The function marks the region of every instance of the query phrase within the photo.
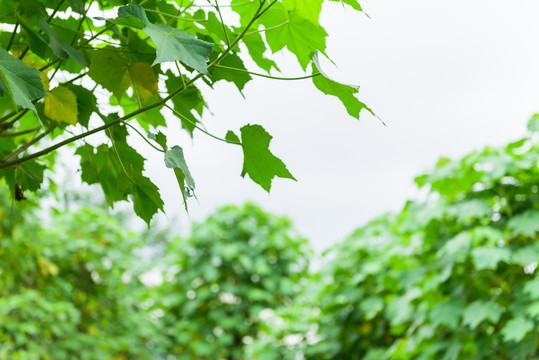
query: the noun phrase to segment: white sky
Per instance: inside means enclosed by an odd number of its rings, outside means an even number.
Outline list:
[[[327,64],[324,70],[338,80],[361,85],[359,98],[370,106],[389,126],[384,128],[378,120],[364,113],[359,122],[348,115],[337,99],[319,93],[310,80],[295,82],[281,82],[257,78],[246,86],[244,100],[232,85],[224,84],[204,94],[214,116],[207,114],[203,122],[211,132],[223,136],[228,129],[237,130],[245,123],[262,124],[274,137],[270,149],[285,162],[298,181],[275,179],[270,195],[249,179],[241,179],[242,156],[239,148],[216,141],[201,133],[196,133],[194,140],[168,129],[169,140],[182,146],[196,183],[199,202],[190,201],[190,219],[183,211],[180,193],[172,172],[164,167],[161,154],[148,150],[145,154],[150,160],[146,166],[148,173],[161,189],[171,228],[185,232],[189,220],[202,220],[219,206],[253,200],[269,211],[291,217],[300,233],[310,239],[313,247],[320,251],[343,239],[354,229],[380,213],[399,210],[407,199],[418,195],[412,180],[435,163],[440,156],[458,157],[487,145],[499,145],[524,135],[526,122],[530,115],[539,111],[539,2],[519,0],[508,3],[496,0],[441,1],[363,0],[362,4],[371,19],[335,3],[325,4],[321,21],[330,35],[327,51],[338,67]],[[284,74],[292,76],[301,75],[301,70],[292,56],[276,54],[283,62]]]

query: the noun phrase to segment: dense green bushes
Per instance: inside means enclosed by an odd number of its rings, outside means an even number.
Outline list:
[[[221,208],[204,223],[194,225],[190,238],[163,239],[163,257],[151,264],[139,256],[142,246],[156,242],[125,230],[117,219],[97,209],[85,208],[72,212],[42,212],[38,219],[33,204],[22,202],[13,207],[5,196],[1,196],[0,272],[0,358],[17,359],[357,359],[377,360],[535,359],[539,357],[539,280],[536,269],[539,258],[539,116],[530,120],[528,136],[503,148],[485,148],[456,161],[441,159],[431,173],[416,178],[417,184],[426,191],[422,201],[409,201],[399,214],[387,214],[371,221],[324,255],[321,267],[308,272],[311,256],[306,240],[294,234],[289,220],[269,215],[253,205]],[[159,286],[145,287],[139,278],[152,268],[161,273]]]
[[[458,161],[440,160],[433,171],[416,179],[419,186],[430,190],[425,201],[408,202],[400,214],[382,216],[356,231],[343,243],[330,250],[326,257],[329,261],[319,272],[317,279],[322,284],[320,289],[310,289],[317,296],[308,298],[295,316],[293,308],[279,311],[269,322],[284,321],[289,324],[276,331],[274,326],[268,326],[265,336],[253,346],[252,355],[261,357],[270,352],[284,358],[293,352],[302,353],[306,358],[321,359],[535,359],[539,354],[539,278],[535,277],[539,256],[539,145],[538,140],[539,118],[535,117],[529,123],[530,135],[503,148],[488,148],[470,154]],[[304,310],[310,308],[312,333],[296,330],[297,322],[305,318]]]

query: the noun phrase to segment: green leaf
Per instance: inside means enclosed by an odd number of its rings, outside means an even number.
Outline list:
[[[184,157],[183,150],[179,145],[175,145],[165,153],[165,161],[166,167],[171,168],[174,170],[182,195],[184,202],[185,209],[187,210],[187,198],[192,196],[195,188],[195,183],[191,175]]]
[[[36,111],[35,107],[31,101],[46,96],[47,96],[42,84],[39,71],[29,66],[22,61],[14,57],[2,48],[0,48],[0,88],[1,92],[5,92],[9,93],[13,101],[14,105],[29,109]]]
[[[523,289],[524,293],[528,294],[532,299],[539,299],[539,277],[534,279],[526,282]]]
[[[529,120],[527,125],[527,129],[531,132],[539,132],[539,114],[534,114]]]
[[[513,341],[518,342],[522,340],[526,335],[528,333],[535,327],[533,322],[525,317],[520,317],[509,320],[501,331],[505,342]]]
[[[50,119],[54,121],[67,123],[74,126],[78,120],[78,110],[77,97],[69,88],[60,85],[48,92],[49,96],[45,98],[44,107],[44,114]]]
[[[157,186],[150,181],[147,177],[140,175],[134,179],[132,194],[133,198],[133,206],[135,213],[149,225],[152,218],[159,210],[163,211],[163,206],[164,204],[159,194]]]
[[[279,69],[276,63],[272,60],[264,56],[264,54],[266,51],[266,45],[260,33],[254,32],[242,39],[248,51],[250,56],[257,66],[269,73],[272,68]]]
[[[313,74],[321,73],[319,75],[312,78],[313,82],[316,87],[325,94],[338,97],[345,107],[349,115],[359,120],[360,111],[364,109],[374,115],[373,111],[355,97],[354,94],[358,93],[359,88],[341,84],[329,79],[320,69],[317,55],[313,59]]]
[[[442,302],[435,305],[432,309],[429,315],[431,321],[435,326],[442,325],[448,326],[451,329],[456,329],[458,325],[459,320],[464,311],[462,304],[458,301],[450,300],[451,301]]]
[[[87,63],[84,59],[81,54],[70,45],[66,43],[60,41],[56,33],[48,24],[43,18],[40,18],[38,25],[40,29],[46,32],[49,37],[49,45],[55,55],[61,59],[66,59],[70,58],[78,64],[86,67]]]
[[[327,35],[326,31],[320,26],[302,17],[295,11],[289,11],[280,3],[275,3],[269,11],[267,17],[263,17],[261,21],[266,28],[271,28],[271,30],[265,32],[266,40],[272,51],[274,53],[286,47],[290,51],[295,54],[301,66],[305,71],[313,56],[317,51],[324,52],[326,47],[326,43],[325,39]]]
[[[361,6],[358,2],[357,0],[329,0],[335,2],[340,2],[344,4],[350,5],[353,9],[360,11],[363,11]]]
[[[502,312],[502,308],[497,304],[492,302],[480,301],[476,301],[466,307],[463,316],[463,324],[469,326],[472,330],[476,328],[482,321],[488,320],[493,323],[497,323],[501,316]]]
[[[374,318],[384,307],[384,302],[382,298],[377,296],[370,296],[360,302],[359,307],[363,312],[366,320],[370,320]]]
[[[182,91],[172,99],[175,111],[181,115],[180,118],[183,128],[189,131],[191,135],[198,120],[194,113],[194,112],[201,116],[205,104],[204,100],[198,88],[192,85]],[[185,75],[183,80],[170,72],[166,72],[167,78],[165,82],[168,92],[170,93],[183,86],[183,83],[188,81],[188,79]]]
[[[21,26],[22,32],[26,38],[29,46],[31,50],[42,58],[46,58],[46,52],[49,47],[48,41],[39,33],[34,31],[28,22],[22,17],[18,14],[16,14],[17,20]]]
[[[143,29],[146,25],[150,24],[145,12],[144,8],[138,5],[125,5],[118,9],[118,15],[117,19],[110,20],[117,24],[133,27],[139,29]]]
[[[498,262],[503,261],[508,262],[511,258],[511,252],[508,248],[492,247],[480,247],[472,249],[472,256],[475,266],[477,270],[491,269],[492,270],[496,269]]]
[[[270,191],[272,181],[274,177],[288,178],[294,180],[296,180],[288,170],[283,162],[272,154],[269,149],[269,145],[272,137],[261,125],[253,125],[247,124],[240,129],[241,133],[241,144],[244,156],[243,168],[241,175],[243,178],[247,173],[250,178],[268,192]],[[226,136],[227,140],[238,143],[239,139],[234,133],[229,131]]]
[[[129,79],[125,77],[126,70],[127,70],[129,61],[117,48],[110,46],[106,47],[93,52],[89,68],[88,75],[97,83],[114,94],[118,100],[120,99],[129,87]]]
[[[20,185],[22,190],[28,190],[34,192],[38,190],[43,182],[44,171],[46,167],[34,161],[27,161],[20,165],[15,169],[14,182]]]
[[[536,262],[539,261],[539,243],[535,243],[535,244],[527,246],[522,247],[515,251],[513,254],[512,262],[521,266],[524,267]]]
[[[153,128],[157,128],[159,126],[166,126],[166,122],[165,119],[161,113],[160,110],[163,106],[158,106],[138,114],[135,117],[135,118],[139,124],[145,131],[149,131],[150,124]],[[121,105],[124,111],[124,114],[128,114],[135,111],[140,109],[141,107],[145,107],[155,103],[160,100],[160,98],[154,97],[149,98],[146,102],[141,101],[140,106],[136,99],[131,98],[127,97],[123,97],[121,101]],[[111,104],[118,104],[115,101],[111,101]]]
[[[149,24],[142,30],[150,37],[157,47],[156,58],[152,66],[160,63],[167,62],[180,61],[186,65],[204,74],[208,74],[207,67],[208,58],[214,44],[196,38],[195,36],[185,31],[160,24]]]
[[[287,10],[295,10],[299,16],[304,18],[317,25],[318,25],[318,21],[322,7],[323,0],[283,0],[283,4]]]
[[[77,103],[78,117],[78,123],[83,126],[87,128],[88,126],[90,117],[93,112],[97,110],[97,100],[94,94],[89,90],[81,86],[76,85],[72,84],[65,85],[71,92],[75,94]]]
[[[515,216],[509,221],[507,225],[512,231],[513,235],[522,235],[526,237],[534,237],[539,229],[539,210],[529,210],[521,214]]]
[[[148,101],[149,98],[156,96],[158,87],[157,77],[149,63],[141,62],[131,63],[127,57],[116,48],[108,46],[94,52],[92,58],[88,74],[91,78],[106,89],[110,91],[120,100],[130,86],[134,87],[134,96],[144,102]]]
[[[217,67],[211,71],[211,75],[214,81],[225,80],[234,83],[239,90],[242,91],[246,83],[253,79],[247,72],[242,60],[235,54],[228,54],[220,63],[220,65],[237,69],[243,70],[246,72],[236,71],[230,70]]]

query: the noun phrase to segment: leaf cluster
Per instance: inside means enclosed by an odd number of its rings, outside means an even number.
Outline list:
[[[145,0],[132,2],[125,0],[14,0],[0,5],[0,176],[8,182],[14,198],[23,199],[25,191],[35,191],[43,183],[45,169],[54,170],[54,152],[66,146],[76,146],[75,153],[80,159],[81,178],[85,183],[100,185],[110,206],[119,201],[131,200],[135,213],[149,224],[154,214],[164,208],[158,187],[144,174],[145,159],[127,141],[132,136],[142,136],[149,145],[165,154],[165,165],[174,171],[186,207],[188,198],[194,195],[195,186],[180,144],[168,148],[165,137],[167,124],[178,123],[193,137],[195,130],[241,148],[244,159],[242,176],[247,175],[268,192],[275,177],[295,179],[282,161],[269,151],[271,136],[261,125],[247,124],[240,129],[241,137],[229,131],[224,138],[208,132],[201,122],[208,106],[200,89],[204,85],[212,89],[221,81],[233,83],[241,92],[256,75],[282,80],[313,79],[316,88],[341,100],[351,116],[358,118],[362,109],[370,110],[354,96],[358,88],[336,83],[320,71],[317,53],[326,55],[326,30],[318,23],[323,0],[233,0],[226,5],[213,0],[204,5],[185,0]],[[294,54],[305,72],[310,67],[310,75],[288,79],[271,75],[281,70],[271,55],[286,48]],[[87,144],[85,138],[98,133],[105,134],[97,145]],[[253,62],[262,72],[248,71],[245,63]],[[362,9],[355,0],[343,1],[357,11]]]

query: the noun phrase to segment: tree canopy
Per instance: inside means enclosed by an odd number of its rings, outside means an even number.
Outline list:
[[[323,0],[235,0],[222,4],[215,0],[199,3],[187,0],[16,0],[2,2],[0,8],[0,177],[7,181],[14,199],[23,200],[26,192],[38,190],[46,177],[45,169],[54,170],[55,151],[67,145],[76,146],[75,154],[80,158],[81,180],[89,184],[100,184],[109,206],[119,201],[131,199],[136,214],[148,223],[159,210],[163,211],[163,201],[157,187],[144,173],[145,159],[127,141],[132,136],[142,136],[149,146],[164,154],[166,168],[173,169],[187,210],[187,198],[194,196],[195,183],[180,145],[168,145],[175,141],[166,131],[168,123],[179,122],[190,135],[198,131],[242,149],[244,159],[242,172],[268,192],[275,177],[294,179],[291,171],[269,149],[272,136],[259,124],[248,124],[221,135],[209,133],[201,122],[208,107],[199,88],[202,82],[212,87],[219,81],[232,82],[241,92],[249,81],[258,76],[284,80],[298,80],[311,78],[316,89],[341,100],[349,115],[358,119],[362,109],[373,112],[355,97],[359,87],[340,84],[329,78],[320,67],[318,56],[326,56],[326,32],[319,22]],[[270,55],[285,49],[294,54],[306,74],[291,79],[271,75],[280,71],[280,64]],[[84,140],[95,133],[104,134],[99,144],[91,145]],[[356,0],[342,0],[343,5],[357,11],[363,11]],[[259,68],[259,72],[248,70],[243,62],[247,59]],[[104,94],[96,97],[96,90]]]

